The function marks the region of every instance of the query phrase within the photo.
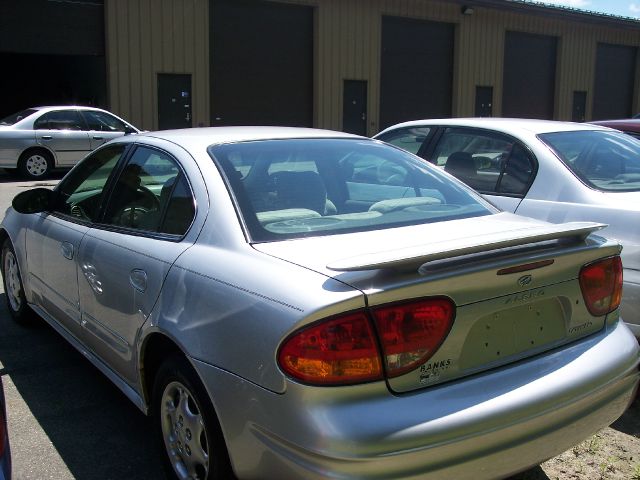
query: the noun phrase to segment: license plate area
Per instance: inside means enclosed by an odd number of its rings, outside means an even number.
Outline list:
[[[484,364],[488,364],[555,344],[566,338],[567,324],[566,312],[561,303],[557,298],[534,301],[530,304],[516,306],[495,312],[478,319],[470,330],[460,356],[460,366],[463,370]]]

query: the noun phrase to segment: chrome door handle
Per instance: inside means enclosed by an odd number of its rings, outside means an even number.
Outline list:
[[[141,292],[144,293],[147,287],[147,275],[145,271],[139,269],[135,269],[130,272],[130,283],[132,287]]]
[[[74,245],[68,242],[61,242],[60,246],[60,250],[63,256],[68,259],[72,261],[74,254]]]

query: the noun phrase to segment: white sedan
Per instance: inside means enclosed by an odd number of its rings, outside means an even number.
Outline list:
[[[70,168],[90,152],[113,138],[132,133],[139,133],[138,129],[122,119],[107,111],[91,107],[69,106],[50,106],[31,108],[18,112],[0,120],[0,167],[11,170],[18,169],[22,176],[33,180],[45,178],[53,168]]]
[[[640,337],[640,142],[627,135],[597,125],[540,120],[491,118],[433,119],[408,122],[389,127],[374,138],[399,146],[443,168],[475,189],[503,210],[555,223],[588,220],[609,224],[602,234],[623,243],[624,285],[622,316],[636,335]]]

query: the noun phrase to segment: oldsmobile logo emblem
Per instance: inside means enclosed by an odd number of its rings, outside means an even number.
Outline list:
[[[530,285],[532,283],[533,279],[532,275],[525,275],[521,277],[517,280],[517,282],[518,284],[523,287]]]

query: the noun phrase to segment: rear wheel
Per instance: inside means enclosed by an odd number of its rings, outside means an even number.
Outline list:
[[[155,379],[153,393],[153,417],[160,442],[166,453],[165,460],[167,473],[175,478],[182,480],[190,479],[197,480],[227,479],[234,478],[230,465],[227,451],[220,427],[211,402],[205,390],[190,364],[181,356],[176,355],[171,357],[162,364]]]
[[[32,150],[24,153],[20,158],[18,167],[22,175],[27,178],[34,180],[45,178],[48,176],[52,167],[52,161],[51,154],[44,150]]]
[[[9,239],[6,239],[2,247],[1,257],[2,263],[2,274],[7,306],[12,317],[17,323],[26,323],[30,320],[31,314],[31,310],[27,304],[15,251]]]

